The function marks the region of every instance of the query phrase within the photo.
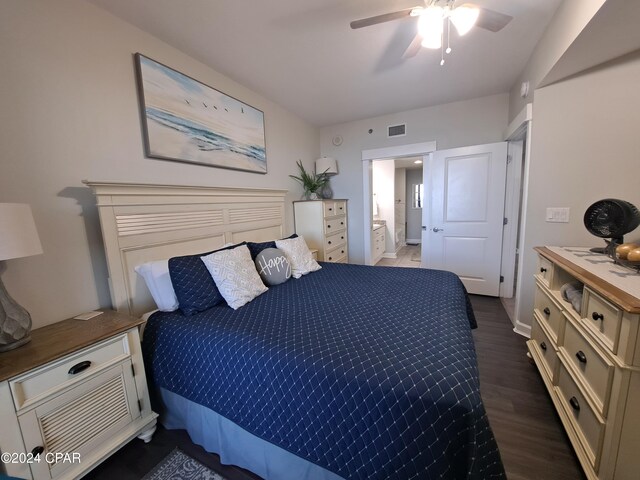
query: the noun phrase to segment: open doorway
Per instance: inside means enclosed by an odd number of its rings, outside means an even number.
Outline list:
[[[421,239],[422,204],[424,196],[422,177],[423,159],[420,155],[396,159],[372,160],[372,197],[373,209],[372,214],[373,236],[373,265],[416,268],[421,266],[421,253],[420,249]]]
[[[367,265],[374,265],[375,246],[380,244],[379,238],[374,230],[374,216],[373,175],[373,162],[377,160],[394,160],[405,159],[411,157],[423,157],[436,150],[436,142],[423,142],[425,143],[412,144],[368,150],[362,151],[363,169],[363,210],[364,214],[362,219],[364,235],[363,243],[364,247],[364,263]],[[380,229],[379,224],[375,224],[375,228]],[[405,239],[406,237],[406,225],[405,227]],[[395,228],[394,230],[394,240],[395,238]]]

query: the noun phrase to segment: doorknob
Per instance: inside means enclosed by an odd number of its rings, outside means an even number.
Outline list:
[[[436,233],[442,231],[443,231],[443,229],[435,227],[431,230]]]

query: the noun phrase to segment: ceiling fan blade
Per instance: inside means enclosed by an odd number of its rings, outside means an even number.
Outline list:
[[[419,52],[421,48],[422,36],[417,33],[410,45],[406,49],[402,57],[404,59],[408,59],[414,57]]]
[[[362,19],[353,21],[350,23],[351,29],[356,29],[387,22],[407,17],[409,17],[411,12],[415,8],[410,8],[403,10]]]
[[[476,24],[476,26],[493,32],[497,32],[504,28],[513,18],[512,16],[491,10],[486,8],[478,7],[480,11]]]

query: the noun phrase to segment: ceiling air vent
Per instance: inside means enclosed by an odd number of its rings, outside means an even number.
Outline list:
[[[392,137],[405,136],[406,134],[406,124],[400,124],[398,125],[388,126],[388,137]]]

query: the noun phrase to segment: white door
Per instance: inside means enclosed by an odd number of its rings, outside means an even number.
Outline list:
[[[425,203],[423,210],[422,265],[428,268],[452,271],[461,278],[469,293],[494,296],[499,294],[507,154],[507,142],[465,147],[435,152],[430,155],[428,167],[424,169]]]

